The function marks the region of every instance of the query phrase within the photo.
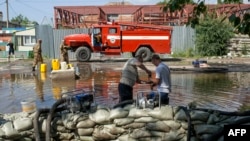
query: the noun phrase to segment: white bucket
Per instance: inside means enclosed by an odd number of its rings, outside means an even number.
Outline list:
[[[34,99],[28,98],[28,99],[21,101],[22,109],[23,112],[30,113],[34,112],[36,109],[36,104]]]
[[[68,66],[66,63],[67,62],[61,62],[61,70],[67,70]]]

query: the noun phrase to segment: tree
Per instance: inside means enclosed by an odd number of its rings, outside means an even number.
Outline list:
[[[182,10],[187,4],[192,4],[194,7],[192,17],[191,16],[188,20],[188,25],[189,23],[192,27],[196,27],[194,26],[199,25],[200,17],[206,15],[207,13],[207,8],[205,4],[205,0],[199,0],[195,2],[192,0],[169,0],[168,2],[164,3],[163,11],[168,12],[174,12],[178,10]],[[231,24],[232,22],[235,28],[235,32],[241,33],[244,34],[248,34],[250,37],[250,14],[245,12],[243,18],[240,18],[240,15],[236,16],[237,15],[233,14],[229,17]],[[223,3],[239,3],[240,5],[241,1],[242,0],[222,0],[224,1],[221,0],[218,2]]]
[[[20,14],[16,17],[13,17],[11,20],[11,22],[20,24],[22,26],[27,27],[25,26],[30,26],[31,24],[34,25],[38,25],[38,23],[34,21],[31,21],[26,17]]]
[[[216,16],[212,14],[208,14],[203,18],[200,19],[199,25],[196,25],[195,30],[196,28],[196,38],[195,42],[196,46],[196,50],[200,56],[217,56],[226,55],[228,50],[227,51],[228,40],[234,36],[233,30],[233,26],[229,23],[229,21],[224,18],[215,18]]]

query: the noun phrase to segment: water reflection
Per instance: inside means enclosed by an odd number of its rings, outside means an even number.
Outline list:
[[[75,89],[76,87],[76,81],[72,79],[68,79],[70,80],[61,81],[55,80],[51,80],[52,84],[52,90],[53,98],[56,100],[60,99],[61,97],[62,99],[63,94],[64,94]]]
[[[39,79],[37,74],[32,75],[34,76],[35,86],[35,88],[37,96],[42,103],[44,100],[44,95],[43,88],[44,82],[46,79],[46,73],[41,73],[40,79]]]
[[[68,92],[81,89],[88,91],[93,91],[95,95],[95,102],[101,104],[111,107],[117,103],[118,103],[118,90],[117,88],[121,72],[117,66],[121,67],[124,64],[120,62],[113,62],[109,63],[80,63],[76,65],[81,77],[76,80],[54,81],[49,78],[50,72],[43,73],[37,72],[33,73],[19,66],[15,66],[15,71],[7,68],[2,71],[0,69],[0,113],[6,113],[19,112],[21,109],[20,101],[27,98],[33,98],[37,99],[36,103],[38,108],[50,107],[54,102],[62,97],[62,95]],[[249,109],[250,105],[250,90],[249,86],[250,82],[250,73],[246,72],[215,73],[188,73],[172,72],[172,81],[173,87],[170,95],[170,105],[181,105],[186,106],[191,102],[195,102],[198,107],[205,108],[216,109],[226,111],[235,111],[241,109]],[[134,99],[138,91],[150,91],[150,86],[145,84],[136,84],[134,88]],[[141,78],[147,80],[147,74],[143,72],[140,72]]]

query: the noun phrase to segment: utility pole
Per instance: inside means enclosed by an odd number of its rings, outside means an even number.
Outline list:
[[[9,26],[9,11],[8,6],[9,8],[8,4],[8,0],[6,0],[6,7],[7,13],[6,11],[7,15],[7,19],[6,23],[7,29]]]

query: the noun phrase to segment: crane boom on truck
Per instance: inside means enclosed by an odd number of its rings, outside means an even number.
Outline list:
[[[75,52],[76,57],[77,61],[89,61],[92,53],[100,53],[104,55],[120,55],[123,53],[131,52],[133,56],[142,55],[144,61],[150,60],[152,53],[165,54],[171,54],[171,39],[172,27],[167,27],[155,25],[155,26],[138,25],[126,24],[120,24],[112,22],[111,24],[101,24],[93,25],[90,29],[88,34],[76,34],[68,35],[64,37],[64,46],[69,50]]]

